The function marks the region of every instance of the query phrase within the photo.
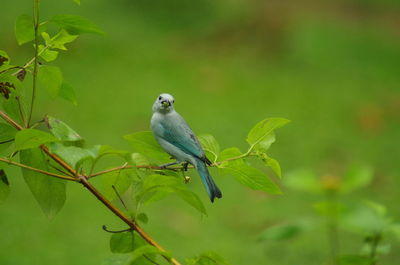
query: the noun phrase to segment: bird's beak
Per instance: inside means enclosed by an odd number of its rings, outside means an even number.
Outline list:
[[[172,104],[167,100],[161,102],[164,107],[168,107]]]

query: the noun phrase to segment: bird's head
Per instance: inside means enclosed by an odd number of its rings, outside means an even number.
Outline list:
[[[174,98],[172,95],[165,93],[159,95],[153,105],[153,112],[158,112],[167,113],[174,109]]]

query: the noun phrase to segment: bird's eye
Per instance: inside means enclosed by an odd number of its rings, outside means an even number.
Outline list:
[[[162,98],[163,97],[159,96],[158,100],[161,100]]]
[[[176,101],[174,100],[171,102],[174,103]]]

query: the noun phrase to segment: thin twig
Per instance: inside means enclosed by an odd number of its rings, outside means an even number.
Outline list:
[[[118,230],[116,231],[107,229],[107,228],[104,224],[102,227],[103,230],[109,233],[120,233],[125,232],[132,231],[132,228],[130,228],[122,230]]]
[[[20,98],[18,95],[16,98],[18,105],[19,109],[19,113],[23,124],[25,124],[25,119],[22,109]]]
[[[30,121],[31,121],[36,93],[37,78],[38,70],[38,56],[39,42],[38,38],[39,18],[39,0],[33,0],[33,12],[34,32],[35,36],[34,43],[35,41],[34,67],[33,71],[32,88],[31,104],[26,126],[27,127],[29,127]]]
[[[77,179],[72,177],[61,175],[46,171],[40,169],[34,168],[30,166],[16,162],[13,161],[5,158],[0,158],[0,161],[16,166],[23,168],[40,173],[46,175],[62,179],[72,181],[78,181]]]
[[[14,139],[11,139],[7,140],[0,142],[0,144],[3,144],[8,143],[14,141]]]

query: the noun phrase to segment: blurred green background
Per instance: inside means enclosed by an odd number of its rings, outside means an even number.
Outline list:
[[[197,134],[209,133],[215,136],[222,148],[238,146],[245,151],[247,133],[255,123],[267,117],[285,117],[293,122],[277,132],[277,141],[271,149],[271,156],[280,161],[284,174],[300,168],[309,168],[321,175],[338,174],[349,165],[358,161],[374,167],[374,180],[368,187],[345,196],[356,199],[370,199],[386,205],[391,216],[400,221],[399,195],[400,119],[400,2],[396,0],[279,1],[243,0],[212,1],[208,0],[187,1],[181,0],[83,0],[80,8],[71,1],[41,1],[41,17],[46,20],[55,14],[79,14],[92,20],[106,32],[106,36],[82,35],[54,64],[62,68],[65,79],[75,87],[79,103],[77,107],[60,99],[52,100],[41,90],[34,119],[50,114],[68,123],[92,144],[106,144],[125,149],[131,148],[121,136],[138,131],[148,130],[152,104],[160,92],[167,92],[175,95],[176,107]],[[312,204],[318,200],[316,196],[289,190],[277,179],[285,193],[280,196],[273,196],[243,188],[229,176],[221,176],[213,169],[213,174],[225,197],[211,205],[195,173],[190,187],[200,195],[209,213],[209,217],[202,217],[190,207],[173,197],[148,207],[150,222],[143,228],[180,260],[212,249],[235,265],[248,264],[300,265],[327,264],[329,253],[325,226],[321,223],[314,225],[312,232],[304,233],[289,241],[275,242],[258,242],[257,237],[266,227],[315,215]],[[60,214],[50,222],[44,216],[17,170],[11,177],[12,191],[6,203],[0,205],[0,264],[99,264],[111,254],[108,245],[109,235],[100,229],[103,224],[116,229],[125,227],[90,194],[79,185],[69,184],[67,202]],[[15,18],[22,13],[32,14],[31,1],[2,1],[0,21],[0,48],[8,52],[14,63],[22,64],[32,57],[33,50],[30,44],[18,48],[13,31]],[[363,238],[341,231],[341,253],[358,253]],[[390,254],[383,257],[381,264],[395,264],[400,260],[399,243],[388,238],[392,245]]]

